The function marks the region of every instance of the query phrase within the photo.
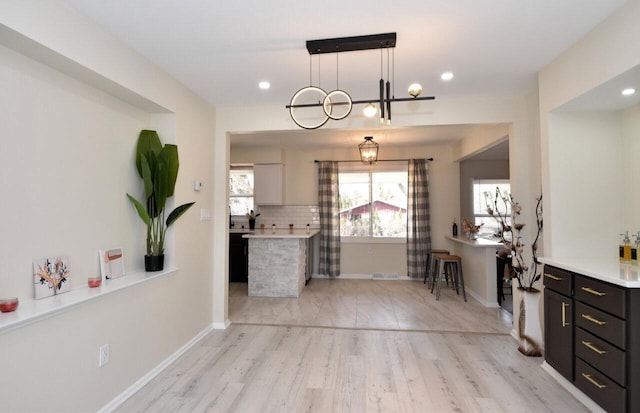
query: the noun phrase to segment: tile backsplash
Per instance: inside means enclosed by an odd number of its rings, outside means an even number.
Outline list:
[[[320,228],[319,206],[315,205],[297,205],[275,206],[261,205],[256,212],[261,214],[256,221],[256,226],[258,229],[261,223],[270,228],[274,223],[277,228],[288,228],[289,224],[293,224],[295,228],[305,228],[308,223],[312,229]],[[238,219],[236,226],[240,224],[247,225]]]

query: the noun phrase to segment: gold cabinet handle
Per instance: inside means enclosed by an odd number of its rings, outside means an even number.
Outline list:
[[[586,347],[600,355],[608,353],[604,350],[601,350],[596,347],[590,342],[586,341],[582,341],[582,344]]]
[[[588,293],[601,297],[606,295],[606,293],[600,292],[587,287],[581,287],[581,291],[582,290]]]
[[[562,327],[565,327],[570,325],[570,324],[566,322],[566,308],[570,307],[568,306],[570,305],[562,301]]]
[[[599,389],[602,389],[606,387],[606,385],[598,383],[596,380],[592,378],[590,374],[582,373],[582,376],[590,382]]]
[[[598,320],[590,315],[586,314],[581,314],[581,317],[598,325],[605,325],[606,323],[607,322],[603,321]]]
[[[544,276],[553,280],[557,281],[561,281],[565,278],[558,277],[547,273],[544,273]]]

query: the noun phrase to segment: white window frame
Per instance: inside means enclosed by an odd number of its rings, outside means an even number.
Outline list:
[[[340,165],[339,170],[339,174],[346,173],[369,173],[369,199],[372,200],[372,174],[378,172],[408,172],[408,163],[399,161],[397,162],[387,162],[370,165],[366,165],[358,163]],[[406,237],[373,237],[372,232],[373,221],[370,219],[369,228],[369,236],[340,236],[341,242],[355,244],[406,244]]]
[[[473,223],[477,222],[476,218],[489,218],[495,221],[495,219],[491,215],[486,212],[486,202],[483,193],[480,194],[480,198],[479,202],[481,203],[482,207],[481,209],[482,213],[476,213],[476,204],[475,191],[474,191],[476,184],[489,185],[492,187],[491,193],[495,198],[495,187],[499,185],[510,184],[510,179],[473,179],[472,184],[471,190],[471,194],[473,214]],[[482,226],[480,229],[480,234],[490,235],[494,232],[487,231],[483,231]],[[506,216],[507,222],[510,222],[511,215],[509,212]]]
[[[253,186],[251,194],[230,194],[231,190],[229,187],[228,200],[231,205],[231,199],[236,198],[251,198],[255,209],[255,175],[254,177],[254,188]],[[238,164],[230,166],[230,174],[232,170],[247,171],[251,171],[253,175],[253,165],[249,164]],[[245,212],[240,214],[232,214],[232,217],[242,217],[246,218]]]

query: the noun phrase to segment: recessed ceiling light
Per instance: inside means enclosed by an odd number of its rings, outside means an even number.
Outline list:
[[[454,76],[452,72],[445,72],[441,74],[441,79],[445,81],[449,81],[449,80],[453,79]]]
[[[259,84],[259,88],[263,90],[266,90],[270,88],[270,83],[266,81],[261,81]]]
[[[637,91],[633,88],[628,88],[621,91],[622,95],[627,96],[632,95]]]

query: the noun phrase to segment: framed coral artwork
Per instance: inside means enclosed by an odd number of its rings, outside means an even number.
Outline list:
[[[69,280],[70,273],[69,268],[69,262],[67,257],[56,257],[52,258],[46,258],[33,261],[33,270],[34,282],[35,298],[39,299],[48,297],[70,291],[71,287]]]
[[[102,250],[99,251],[100,265],[101,274],[103,278],[110,279],[121,277],[125,274],[124,261],[124,256],[122,248],[112,248],[114,249]]]

